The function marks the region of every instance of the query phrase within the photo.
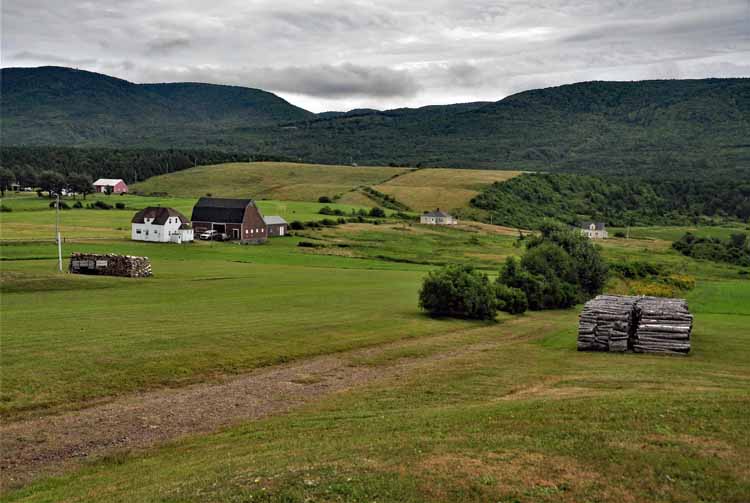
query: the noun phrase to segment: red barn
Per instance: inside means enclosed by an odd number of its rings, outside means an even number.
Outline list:
[[[103,178],[96,180],[93,184],[96,193],[105,193],[109,192],[117,194],[126,193],[128,192],[128,188],[124,180],[120,179],[110,179]]]
[[[226,233],[231,240],[238,240],[244,244],[256,244],[266,242],[268,236],[266,224],[260,211],[251,199],[229,199],[201,197],[194,207],[191,218],[194,230],[196,234],[211,230],[221,233]]]

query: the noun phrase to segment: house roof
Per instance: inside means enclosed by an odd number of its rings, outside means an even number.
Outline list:
[[[582,222],[579,224],[580,228],[585,229],[589,229],[593,223],[595,226],[595,230],[604,230],[605,228],[605,223],[603,222],[595,222],[589,221],[587,222]]]
[[[440,217],[444,218],[452,216],[442,211],[439,208],[434,211],[424,213],[424,216],[433,217]]]
[[[201,197],[193,208],[191,220],[195,222],[243,223],[245,209],[250,205],[254,206],[252,199],[229,199]]]
[[[280,216],[263,216],[266,225],[280,225],[287,224],[287,222]]]
[[[119,179],[100,178],[93,183],[93,185],[98,186],[96,185],[103,186],[112,186],[116,185],[121,182],[124,183],[124,180],[120,179]]]
[[[136,213],[130,223],[145,223],[145,218],[151,218],[155,219],[151,223],[155,225],[164,225],[169,217],[178,217],[183,224],[189,221],[187,219],[182,213],[172,208],[164,207],[148,207]]]

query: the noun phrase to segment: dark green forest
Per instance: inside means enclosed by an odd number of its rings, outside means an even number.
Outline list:
[[[84,173],[93,178],[122,178],[128,183],[140,181],[150,177],[190,168],[195,166],[240,161],[276,161],[285,159],[275,156],[266,156],[218,151],[179,149],[158,150],[154,149],[126,149],[51,147],[1,147],[0,152],[0,163],[4,169],[12,171],[20,183],[25,186],[35,186],[34,177],[45,171],[54,171],[66,176],[75,173]]]
[[[491,212],[494,223],[525,228],[537,228],[548,218],[571,224],[584,220],[602,221],[613,226],[664,224],[673,225],[700,223],[702,218],[711,217],[748,220],[750,216],[750,169],[736,169],[718,170],[709,176],[664,177],[660,178],[599,176],[547,173],[527,174],[489,186],[471,201],[473,206]]]
[[[317,115],[294,106],[269,92],[241,87],[200,84],[135,84],[103,75],[59,67],[2,69],[2,145],[56,146],[216,150],[280,156],[304,162],[341,163],[561,171],[592,174],[616,174],[682,173],[686,166],[707,169],[750,166],[750,79],[661,80],[634,82],[588,82],[522,92],[491,103],[485,102],[380,111],[367,109]]]
[[[699,259],[709,260],[717,262],[725,262],[742,266],[750,266],[750,240],[747,234],[741,233],[732,234],[728,239],[724,240],[717,238],[707,238],[697,237],[691,233],[687,233],[679,240],[674,242],[672,247],[684,255]]]

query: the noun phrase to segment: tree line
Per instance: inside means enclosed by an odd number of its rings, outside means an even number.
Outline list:
[[[41,147],[6,147],[0,148],[0,184],[3,190],[16,182],[25,187],[40,187],[43,173],[46,180],[51,178],[48,172],[54,172],[66,179],[82,175],[93,180],[100,178],[120,178],[129,183],[141,181],[154,176],[187,169],[195,166],[244,161],[283,161],[288,159],[282,157],[208,150],[174,149],[119,149],[97,148]],[[49,182],[60,185],[60,181],[57,177]]]

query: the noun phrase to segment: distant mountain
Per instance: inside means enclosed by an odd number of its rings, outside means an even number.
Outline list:
[[[3,145],[130,146],[189,146],[191,139],[223,129],[240,127],[249,124],[260,126],[315,117],[312,113],[292,105],[275,95],[261,90],[240,87],[195,83],[155,84],[138,84],[96,73],[59,67],[7,68],[1,70],[0,120]]]
[[[681,173],[687,170],[704,172],[714,167],[750,166],[750,79],[667,80],[632,82],[588,82],[519,93],[497,101],[381,111],[368,109],[314,114],[294,106],[271,93],[247,88],[201,84],[136,84],[95,73],[55,67],[2,69],[2,100],[0,104],[3,145],[42,145],[213,149],[279,156],[308,162],[503,168],[538,170],[562,170],[592,173]]]

